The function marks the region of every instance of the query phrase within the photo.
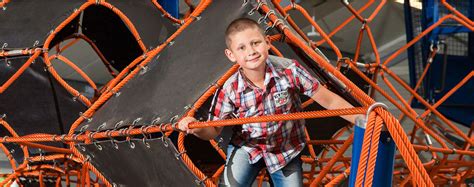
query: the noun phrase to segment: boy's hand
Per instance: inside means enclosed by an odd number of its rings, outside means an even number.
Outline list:
[[[186,117],[185,117],[178,122],[178,129],[187,134],[193,134],[199,129],[189,129],[188,125],[192,122],[196,122],[197,120],[193,117],[188,117],[190,116]]]

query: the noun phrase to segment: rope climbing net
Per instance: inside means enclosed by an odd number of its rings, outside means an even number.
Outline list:
[[[271,29],[278,31],[268,35],[272,43],[281,42],[295,46],[305,54],[346,93],[359,103],[360,107],[346,109],[313,111],[257,117],[197,122],[190,124],[190,128],[195,128],[242,125],[247,123],[332,117],[344,115],[367,114],[367,123],[356,176],[355,186],[369,186],[373,184],[376,159],[382,129],[386,128],[398,149],[395,156],[394,183],[404,185],[433,186],[443,184],[462,184],[466,179],[474,177],[473,169],[474,163],[468,158],[474,156],[471,146],[474,142],[471,128],[467,134],[436,109],[474,76],[474,72],[469,73],[440,99],[434,103],[430,103],[417,92],[430,69],[431,63],[427,63],[415,87],[411,87],[388,67],[389,63],[446,21],[457,22],[472,31],[474,27],[474,22],[460,12],[445,0],[441,0],[441,4],[450,12],[382,61],[371,29],[372,23],[386,3],[386,0],[377,1],[370,0],[357,10],[348,1],[341,1],[351,15],[333,30],[325,31],[320,26],[302,6],[293,1],[287,7],[282,7],[279,0],[270,1],[257,1],[250,13],[261,15],[259,22],[265,23],[267,31]],[[13,125],[8,123],[8,118],[1,117],[0,124],[11,134],[0,139],[0,147],[9,159],[13,173],[3,174],[5,178],[0,185],[9,185],[25,177],[37,179],[42,187],[48,179],[59,187],[64,180],[67,184],[112,186],[111,182],[91,163],[91,158],[80,153],[77,144],[93,144],[98,140],[122,137],[128,140],[135,136],[143,136],[144,142],[150,134],[163,133],[165,138],[176,131],[175,123],[154,124],[138,127],[131,125],[125,129],[88,131],[79,128],[82,123],[93,118],[95,113],[113,96],[119,94],[121,90],[129,81],[146,68],[148,64],[194,22],[198,21],[201,15],[214,2],[210,0],[203,0],[195,6],[191,1],[185,1],[189,8],[182,18],[175,18],[167,12],[155,1],[151,1],[156,8],[156,12],[180,27],[161,44],[151,49],[147,49],[134,25],[121,10],[105,0],[91,0],[85,2],[65,19],[59,26],[52,30],[41,47],[10,50],[3,48],[0,52],[0,58],[9,58],[19,56],[28,56],[28,60],[0,86],[0,94],[4,93],[37,59],[42,58],[46,69],[59,84],[63,87],[76,99],[88,107],[72,125],[67,134],[49,134],[39,133],[19,136]],[[131,32],[143,55],[138,56],[119,72],[115,73],[112,66],[92,40],[82,34],[77,34],[67,40],[51,46],[52,41],[65,26],[79,16],[81,12],[93,5],[102,6],[109,9],[118,15]],[[306,131],[309,155],[302,156],[303,162],[310,167],[304,167],[304,184],[314,186],[339,184],[350,176],[351,158],[348,153],[354,140],[353,127],[349,125],[339,130],[330,140],[312,140]],[[89,44],[99,57],[113,79],[101,88],[75,63],[61,54],[82,40]],[[186,135],[179,133],[177,145],[180,156],[189,169],[207,186],[216,186],[219,178],[223,171],[223,164],[213,173],[203,172],[186,152],[185,143]],[[335,35],[346,27],[351,21],[361,25],[355,49],[355,56],[345,56],[332,40]],[[64,80],[55,67],[55,62],[62,62],[79,74],[93,89],[95,93],[93,97],[87,97]],[[189,108],[183,116],[193,116],[239,67],[235,64]],[[314,42],[307,36],[293,19],[296,14],[300,14],[320,35],[322,39]],[[348,68],[371,87],[370,92],[366,93],[340,72],[340,68]],[[374,94],[382,95],[403,114],[396,118],[385,108],[375,104]],[[366,39],[370,43],[375,59],[372,63],[359,63],[361,46]],[[4,144],[16,144],[21,146],[24,159],[20,164],[15,161],[11,152]],[[319,50],[322,45],[327,45],[336,54],[337,64],[333,65]],[[448,132],[457,136],[465,142],[462,146],[453,142],[442,132]],[[410,104],[414,99],[427,108],[420,113],[412,108]],[[399,85],[411,95],[408,99],[404,98],[391,82]],[[414,125],[410,132],[406,132],[399,122],[408,120]],[[224,160],[226,155],[215,140],[209,141]],[[67,148],[42,144],[39,142],[61,142],[67,144]],[[437,55],[439,49],[433,48],[428,57],[429,62]],[[42,153],[38,155],[30,155],[30,148],[42,149]],[[271,52],[279,56],[285,55],[272,44]],[[0,4],[3,9],[16,1],[3,0]],[[265,172],[261,172],[258,181],[260,185],[267,179]],[[323,146],[322,152],[316,154],[314,146]],[[388,90],[383,89],[378,85],[381,81],[388,86]],[[432,158],[428,160],[420,159],[420,155],[428,155]],[[367,12],[368,7],[375,7],[372,12]],[[313,101],[307,101],[302,106],[308,106]],[[244,4],[253,2],[243,0]],[[373,110],[368,111],[372,105]]]

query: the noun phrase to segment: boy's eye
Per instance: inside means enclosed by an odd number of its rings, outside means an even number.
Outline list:
[[[238,50],[244,50],[244,46],[240,46],[239,48],[238,46]]]
[[[260,44],[262,42],[260,41],[259,41],[252,42],[252,46],[253,44],[254,46]]]

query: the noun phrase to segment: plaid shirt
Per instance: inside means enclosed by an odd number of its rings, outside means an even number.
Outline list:
[[[264,82],[265,89],[258,88],[247,79],[240,70],[230,77],[225,83],[222,89],[218,94],[214,112],[214,117],[221,119],[231,118],[233,116],[240,118],[279,114],[287,114],[301,111],[301,102],[298,94],[304,94],[311,97],[316,92],[319,87],[319,81],[310,75],[299,63],[294,60],[272,56],[270,56],[266,62],[266,70]],[[282,168],[300,153],[305,144],[304,120],[297,121],[284,121],[257,123],[251,123],[242,125],[241,131],[234,131],[232,142],[235,146],[240,146],[249,153],[250,164],[254,164],[263,157],[269,172],[272,173]]]

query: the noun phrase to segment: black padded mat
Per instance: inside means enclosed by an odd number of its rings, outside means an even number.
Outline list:
[[[76,146],[85,157],[90,157],[93,165],[113,184],[120,186],[148,186],[152,187],[161,186],[204,186],[199,183],[199,179],[192,173],[182,161],[180,157],[177,157],[178,153],[170,139],[166,138],[164,141],[161,139],[148,139],[146,142],[150,145],[149,149],[140,139],[132,140],[135,146],[134,148],[131,148],[130,143],[126,141],[117,143],[118,149],[115,148],[111,141],[104,141],[94,144]],[[98,149],[97,145],[101,146],[102,150]]]
[[[54,78],[50,77],[49,73],[44,70],[44,64],[40,58],[37,58],[35,63],[31,64],[17,80],[0,95],[0,114],[6,114],[6,120],[20,135],[24,135],[32,133],[53,133],[58,134],[66,132],[60,132],[60,127],[67,131],[74,120],[77,119],[79,112],[84,111],[86,107],[79,101],[74,101],[73,96],[66,91],[62,86],[58,84]],[[9,59],[10,65],[4,63],[0,63],[0,83],[2,84],[16,72],[26,61],[30,57],[18,57],[14,59]],[[57,111],[61,111],[61,114],[58,115]]]
[[[39,57],[35,63],[31,64],[17,80],[10,85],[4,92],[0,94],[0,114],[6,114],[5,121],[20,135],[25,135],[34,133],[65,134],[72,124],[78,117],[79,112],[83,111],[87,108],[79,101],[74,101],[72,96],[49,75],[44,69],[44,64]],[[2,84],[16,72],[26,61],[30,57],[17,57],[9,59],[10,64],[4,63],[0,63],[0,84]],[[22,156],[21,151],[18,146],[10,146],[8,147],[15,150],[15,159],[22,163]],[[0,130],[0,136],[12,136],[3,126]],[[49,145],[61,146],[61,143],[45,143]]]
[[[164,49],[158,58],[150,62],[147,73],[139,74],[122,88],[118,97],[113,97],[103,105],[93,117],[92,122],[85,122],[81,125],[89,124],[88,129],[96,130],[99,125],[106,123],[105,129],[113,129],[116,124],[123,120],[122,126],[131,124],[135,119],[142,118],[136,125],[149,125],[155,119],[159,117],[166,124],[174,115],[181,115],[187,105],[194,103],[209,87],[212,83],[219,79],[233,64],[227,58],[224,53],[225,46],[224,31],[227,25],[236,18],[246,15],[251,8],[250,3],[243,7],[241,1],[215,1],[202,14],[200,20],[193,23],[178,36],[172,45]]]
[[[9,48],[23,48],[32,47],[36,40],[39,42],[39,46],[43,44],[50,31],[54,29],[72,13],[74,9],[79,8],[86,1],[80,0],[34,0],[36,1],[28,0],[15,0],[7,4],[7,10],[0,10],[0,45],[7,43]],[[54,7],[54,12],[49,10]]]

